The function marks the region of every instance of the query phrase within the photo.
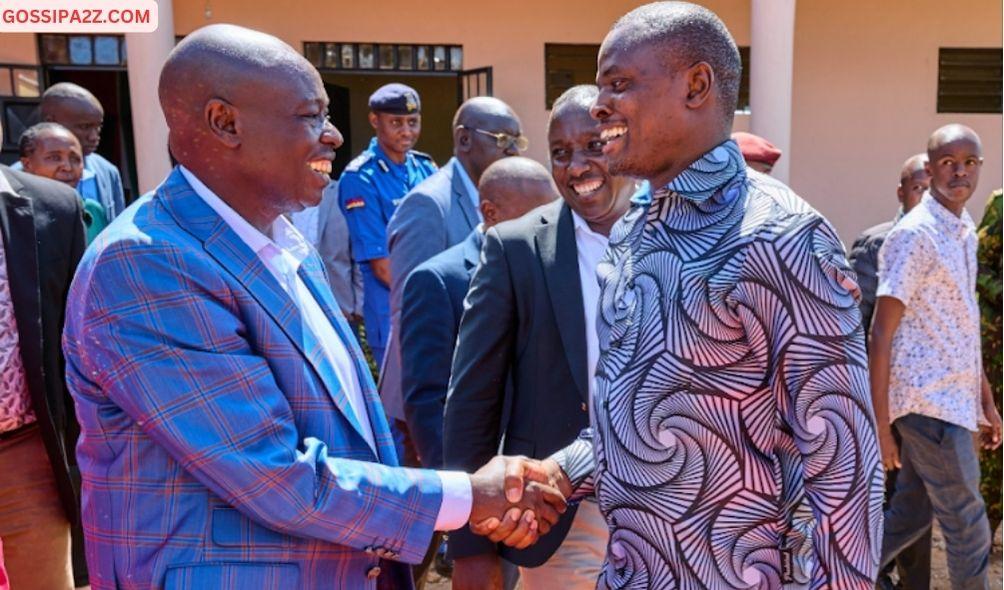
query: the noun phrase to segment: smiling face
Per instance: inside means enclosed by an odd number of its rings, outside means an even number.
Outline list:
[[[285,71],[285,79],[278,83],[274,74],[250,82],[243,92],[249,99],[239,105],[240,147],[237,154],[241,161],[239,168],[256,180],[260,195],[271,202],[262,204],[283,214],[319,204],[324,189],[330,182],[331,163],[343,140],[341,135],[328,119],[328,99],[316,69],[302,67]]]
[[[930,188],[933,196],[947,208],[960,215],[964,205],[972,195],[978,185],[980,170],[983,162],[981,145],[978,138],[971,132],[963,134],[946,134],[942,140],[929,147],[926,169],[930,174]]]
[[[699,72],[695,81],[693,69],[708,68],[704,63],[687,69],[672,71],[667,67],[665,56],[650,44],[621,41],[622,34],[616,29],[608,35],[600,49],[597,82],[600,92],[592,111],[592,116],[600,121],[601,138],[607,142],[604,151],[608,159],[610,174],[648,179],[656,186],[663,186],[713,145],[704,149],[701,135],[708,133],[695,128],[703,118],[695,116],[695,107],[699,108],[710,93],[709,80],[699,79],[711,72]],[[705,86],[693,88],[695,82]]]
[[[551,172],[560,194],[570,207],[591,225],[608,229],[625,212],[628,199],[623,197],[626,189],[629,193],[633,182],[623,177],[612,177],[609,171],[599,126],[587,109],[575,104],[570,104],[552,115],[548,133]]]
[[[34,150],[26,157],[22,157],[21,162],[26,172],[65,183],[75,189],[82,176],[83,170],[83,156],[80,144],[76,137],[68,131],[55,129],[41,132],[34,142]]]
[[[397,162],[403,162],[408,151],[414,148],[421,134],[421,114],[416,114],[403,115],[380,112],[376,113],[370,112],[369,121],[375,132],[379,144],[389,157]]]

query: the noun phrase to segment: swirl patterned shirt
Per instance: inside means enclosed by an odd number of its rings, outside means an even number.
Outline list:
[[[556,456],[576,486],[593,489],[611,531],[607,560],[597,586],[601,588],[762,588],[873,588],[881,546],[883,474],[877,449],[861,321],[855,298],[856,287],[839,241],[828,222],[780,182],[746,169],[737,146],[729,140],[706,154],[645,203],[637,203],[612,230],[609,249],[598,270],[601,289],[598,329],[601,350],[589,432]]]
[[[958,218],[927,193],[918,206],[909,212],[890,232],[879,253],[879,284],[876,295],[894,297],[905,305],[904,314],[893,338],[890,363],[889,410],[890,421],[914,413],[942,420],[976,432],[982,416],[980,405],[981,371],[980,311],[976,297],[977,241],[974,222],[965,210]]]

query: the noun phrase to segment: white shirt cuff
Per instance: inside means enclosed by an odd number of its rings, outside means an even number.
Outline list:
[[[437,471],[442,487],[442,497],[440,509],[434,527],[438,531],[449,531],[461,528],[469,522],[472,506],[472,488],[469,475],[463,472],[453,471]]]

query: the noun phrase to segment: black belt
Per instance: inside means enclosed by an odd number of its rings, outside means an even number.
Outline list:
[[[0,442],[12,440],[30,432],[31,431],[38,428],[38,421],[33,421],[12,430],[0,432]]]

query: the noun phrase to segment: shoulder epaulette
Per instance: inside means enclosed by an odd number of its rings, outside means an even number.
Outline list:
[[[374,154],[370,150],[365,150],[360,155],[355,158],[345,167],[344,172],[358,172],[361,166],[373,158]]]

